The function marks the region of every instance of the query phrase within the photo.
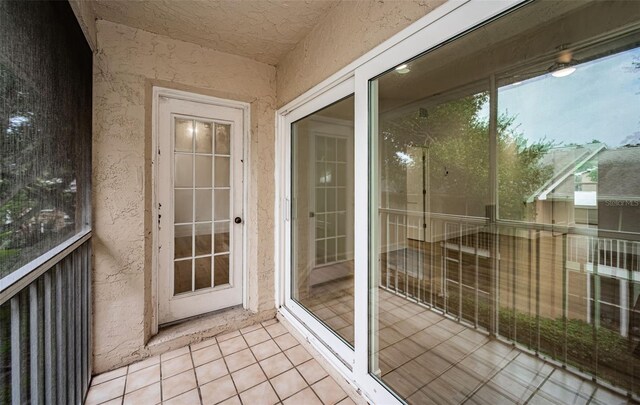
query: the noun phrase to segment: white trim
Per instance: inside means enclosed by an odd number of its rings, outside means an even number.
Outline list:
[[[286,204],[290,199],[290,168],[289,131],[287,124],[305,116],[327,105],[333,90],[349,82],[355,95],[355,123],[354,127],[355,159],[354,174],[356,179],[369,179],[369,146],[369,125],[368,84],[370,79],[512,8],[525,0],[500,0],[496,1],[468,0],[451,0],[439,7],[281,108],[276,114],[276,231],[276,295],[278,306],[288,301],[290,245],[288,241],[290,224],[286,217]],[[368,372],[368,306],[369,220],[368,181],[357,181],[355,185],[355,207],[368,208],[357,210],[354,218],[355,234],[354,249],[355,299],[354,330],[355,347],[353,372],[341,366],[333,353],[323,348],[324,344],[317,342],[313,345],[344,375],[354,384],[371,403],[398,403],[399,399]],[[316,329],[312,334],[300,322],[291,320],[292,324],[311,341],[310,335],[323,337]],[[288,320],[292,315],[286,307],[279,310]]]
[[[242,211],[244,228],[242,238],[242,275],[243,307],[248,309],[248,267],[246,254],[248,246],[248,230],[246,224],[250,224],[251,217],[248,208],[248,203],[250,195],[249,178],[251,169],[249,156],[250,150],[250,104],[245,102],[224,99],[162,87],[154,86],[152,93],[152,149],[151,153],[152,193],[152,258],[151,281],[151,335],[158,334],[159,319],[158,314],[158,236],[158,199],[157,190],[158,166],[157,161],[159,144],[158,139],[159,102],[161,97],[194,102],[211,105],[237,109],[242,111],[243,123],[242,133],[243,137],[243,148],[242,152],[243,168],[243,192]]]

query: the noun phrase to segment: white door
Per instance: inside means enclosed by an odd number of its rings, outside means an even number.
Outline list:
[[[243,109],[170,98],[160,96],[158,100],[157,127],[158,146],[156,184],[158,208],[158,319],[161,324],[225,308],[242,304],[242,259],[243,123]]]

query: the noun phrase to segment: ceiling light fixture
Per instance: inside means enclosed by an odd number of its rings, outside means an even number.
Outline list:
[[[410,70],[407,64],[403,64],[399,66],[394,69],[400,74],[405,74],[409,72],[410,72]]]
[[[572,51],[567,49],[568,45],[565,44],[558,47],[559,54],[558,55],[556,61],[549,69],[549,71],[553,77],[559,78],[568,76],[576,71],[576,62],[573,58]]]
[[[570,75],[576,71],[576,68],[573,63],[560,63],[556,62],[549,70],[552,76],[558,78],[565,77]]]

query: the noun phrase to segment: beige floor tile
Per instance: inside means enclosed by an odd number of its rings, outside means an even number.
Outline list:
[[[313,390],[320,398],[324,404],[335,404],[343,399],[347,396],[340,386],[330,377],[326,377],[326,378],[312,385]]]
[[[92,387],[89,389],[85,404],[90,405],[100,404],[101,403],[121,396],[124,394],[125,382],[126,376],[122,376]]]
[[[192,389],[197,387],[195,377],[194,370],[189,370],[184,372],[168,378],[162,380],[162,389],[163,399],[170,399]]]
[[[260,367],[257,363],[232,373],[232,377],[238,392],[242,392],[258,384],[267,380],[267,378]]]
[[[243,337],[241,336],[237,336],[219,343],[219,347],[223,355],[226,356],[244,349],[248,347]]]
[[[119,397],[115,398],[106,402],[101,403],[100,405],[122,405],[123,399],[123,397]]]
[[[126,388],[126,392],[132,392],[146,386],[160,381],[160,366],[161,365],[157,364],[152,366],[133,373],[129,373],[127,377]]]
[[[275,323],[265,327],[266,331],[268,332],[270,336],[274,338],[278,336],[280,336],[286,333],[287,333],[287,329],[280,323]]]
[[[210,382],[201,386],[200,390],[201,392],[203,405],[211,405],[216,404],[231,397],[236,395],[236,389],[230,376],[227,375],[219,379]]]
[[[135,405],[144,404],[153,405],[157,404],[161,402],[161,386],[159,382],[153,384],[132,392],[125,395],[123,405]]]
[[[321,401],[317,396],[312,389],[308,387],[287,399],[283,401],[283,405],[302,405],[300,404],[309,405],[323,405]]]
[[[295,346],[299,344],[299,342],[291,334],[287,333],[282,335],[275,338],[274,339],[275,341],[281,349],[282,350],[286,350]]]
[[[132,373],[143,369],[160,363],[160,357],[161,356],[157,355],[129,365],[128,373],[130,374]]]
[[[264,382],[240,394],[241,399],[244,404],[257,405],[273,405],[279,402],[279,399],[271,386],[268,382]]]
[[[263,342],[252,347],[251,346],[251,350],[258,361],[259,361],[272,356],[280,352],[281,351],[277,344],[272,340],[270,339],[265,342]]]
[[[308,353],[306,349],[300,345],[292,348],[285,351],[286,355],[293,364],[296,365],[300,364],[312,358],[312,356]]]
[[[233,372],[255,363],[256,361],[251,351],[247,347],[247,349],[229,355],[224,358],[228,368],[230,372],[234,373]]]
[[[197,388],[177,396],[167,400],[163,401],[162,405],[198,405],[201,403]]]
[[[218,346],[219,345],[211,345],[207,347],[193,352],[192,353],[193,362],[196,367],[214,360],[221,359],[222,355]]]
[[[224,359],[220,359],[210,362],[196,368],[196,373],[198,384],[202,385],[228,374],[228,370],[224,361]]]
[[[219,405],[242,405],[240,398],[238,395],[236,395],[218,404]]]
[[[240,332],[244,335],[248,333],[256,330],[262,328],[261,324],[258,323],[258,324],[251,325],[240,329]]]
[[[284,399],[289,397],[307,387],[308,385],[296,369],[292,369],[269,380],[280,398]]]
[[[314,358],[308,361],[297,366],[298,371],[300,372],[308,384],[312,384],[318,381],[328,375],[326,371],[322,367]]]
[[[269,379],[288,370],[294,367],[292,364],[284,354],[285,353],[280,353],[264,360],[260,361],[260,364]]]
[[[260,329],[251,332],[244,335],[244,338],[249,346],[253,346],[255,345],[271,339],[271,337],[264,328],[260,327]]]
[[[120,397],[124,394],[124,383],[127,376],[122,376],[95,386],[90,388],[85,404],[90,405],[100,404],[101,403],[115,398]]]
[[[161,361],[164,361],[189,353],[189,349],[188,345],[183,347],[179,348],[169,352],[165,353],[160,356],[161,357]]]
[[[338,402],[338,405],[356,405],[356,403],[349,397],[348,397]]]
[[[94,386],[113,379],[123,376],[127,374],[128,367],[126,366],[98,375],[93,377],[91,381],[91,385]]]
[[[185,354],[165,361],[164,359],[161,363],[162,378],[165,379],[190,369],[194,367],[192,361],[190,354]]]
[[[234,331],[228,332],[215,337],[218,343],[229,340],[230,339],[236,337],[241,336],[241,335],[240,331],[236,330]]]
[[[217,344],[217,340],[213,337],[208,339],[201,341],[197,343],[191,344],[191,348],[192,352],[195,351],[205,348],[214,344]]]

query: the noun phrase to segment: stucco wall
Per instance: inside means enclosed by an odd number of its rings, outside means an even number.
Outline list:
[[[96,23],[96,19],[94,11],[90,2],[86,0],[69,0],[69,3],[88,42],[92,50],[96,50],[96,40],[97,36]]]
[[[281,107],[339,70],[445,2],[444,0],[351,0],[342,2],[332,9],[322,21],[293,49],[277,64],[277,106]]]
[[[150,353],[145,344],[151,336],[151,160],[151,91],[153,84],[251,103],[249,200],[246,214],[251,220],[244,225],[249,238],[247,252],[249,277],[248,284],[249,309],[260,314],[274,310],[274,287],[273,246],[275,68],[246,58],[230,55],[114,23],[98,20],[97,25],[97,50],[94,62],[93,210],[94,220],[94,374],[134,361]]]

